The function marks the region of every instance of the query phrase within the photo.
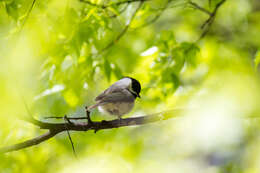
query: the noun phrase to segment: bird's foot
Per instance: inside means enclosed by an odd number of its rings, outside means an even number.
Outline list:
[[[63,119],[65,119],[63,120],[69,123],[69,124],[73,124],[72,120],[71,122],[70,119],[66,116],[68,115],[64,115]]]
[[[88,124],[93,124],[93,122],[90,117],[90,111],[89,111],[87,106],[85,107],[86,111],[86,115],[88,122]]]
[[[94,131],[95,135],[99,130],[100,129],[95,129]]]
[[[122,118],[120,117],[119,117],[119,124],[120,126],[122,122]]]

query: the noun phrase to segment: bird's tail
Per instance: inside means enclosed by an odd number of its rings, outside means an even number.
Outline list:
[[[88,111],[92,111],[90,110],[97,108],[95,107],[99,106],[99,103],[97,103],[88,107],[87,108]]]

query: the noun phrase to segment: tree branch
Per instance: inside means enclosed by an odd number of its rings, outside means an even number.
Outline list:
[[[142,125],[155,122],[158,122],[162,120],[166,120],[172,118],[177,117],[176,113],[177,114],[183,110],[181,109],[173,109],[175,110],[171,110],[157,113],[149,115],[137,117],[127,118],[119,120],[118,119],[109,121],[99,121],[101,122],[93,121],[92,123],[82,122],[72,122],[70,121],[62,123],[50,123],[37,120],[33,118],[30,118],[29,122],[35,125],[40,127],[42,129],[46,129],[49,131],[48,132],[42,135],[26,141],[6,147],[0,148],[0,153],[6,153],[26,148],[39,144],[49,139],[62,132],[71,131],[83,131],[94,130],[95,132],[100,130],[116,128],[127,126],[131,126]],[[73,119],[73,117],[66,117],[69,119]],[[83,120],[82,116],[77,118],[82,118]]]
[[[42,135],[26,141],[24,142],[23,142],[9,146],[1,148],[0,149],[0,153],[5,153],[18,150],[25,148],[31,147],[31,146],[39,144],[42,142],[43,142],[51,138],[60,132],[56,131],[48,131],[48,132]]]

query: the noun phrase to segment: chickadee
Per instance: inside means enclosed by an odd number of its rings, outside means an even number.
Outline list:
[[[124,77],[118,81],[113,84],[94,99],[97,103],[87,108],[88,112],[89,111],[97,107],[101,112],[105,112],[111,115],[117,116],[120,120],[122,116],[122,115],[126,114],[130,112],[134,106],[134,104],[136,97],[140,97],[141,86],[139,82],[135,79],[130,77]]]

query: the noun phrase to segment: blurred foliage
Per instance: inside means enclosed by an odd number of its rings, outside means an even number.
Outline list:
[[[84,114],[84,106],[93,104],[95,97],[112,83],[124,76],[130,76],[139,80],[142,85],[141,99],[136,101],[135,109],[127,116],[152,113],[180,107],[184,109],[184,115],[179,118],[142,126],[99,131],[96,135],[91,131],[86,133],[72,132],[72,136],[79,159],[74,158],[69,141],[65,133],[57,136],[37,146],[0,156],[0,172],[9,173],[22,172],[26,173],[35,172],[154,172],[196,172],[219,173],[259,172],[260,144],[259,106],[260,100],[259,66],[260,60],[260,0],[227,0],[218,10],[214,22],[204,39],[198,40],[203,31],[199,28],[208,19],[208,15],[191,5],[189,0],[146,0],[134,16],[140,1],[106,0],[68,0],[64,1],[54,0],[37,1],[19,0],[0,0],[0,7],[0,79],[1,83],[0,116],[1,123],[0,134],[1,146],[17,143],[45,132],[19,119],[23,116],[31,114],[40,119],[46,116],[79,116]],[[193,0],[200,6],[212,12],[221,0]],[[104,116],[95,111],[92,116],[95,120],[114,118]],[[26,109],[25,103],[29,106],[29,113]]]

